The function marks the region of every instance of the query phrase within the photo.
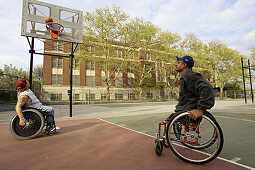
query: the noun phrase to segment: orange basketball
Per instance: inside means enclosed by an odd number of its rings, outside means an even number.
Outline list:
[[[51,22],[53,22],[53,19],[50,17],[45,17],[45,21],[46,23]]]

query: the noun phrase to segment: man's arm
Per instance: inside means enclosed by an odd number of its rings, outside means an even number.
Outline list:
[[[25,121],[24,117],[22,113],[22,107],[25,105],[29,98],[27,95],[24,95],[20,97],[17,103],[15,108],[16,110],[16,112],[18,116],[20,119],[19,125],[23,126],[24,124],[25,126],[26,120]]]
[[[189,117],[190,117],[195,120],[200,117],[202,116],[203,112],[207,109],[211,109],[214,105],[215,100],[214,96],[214,92],[212,87],[210,83],[204,79],[203,78],[201,79],[197,79],[195,85],[194,89],[199,97],[197,107],[199,109],[196,109],[189,111]]]

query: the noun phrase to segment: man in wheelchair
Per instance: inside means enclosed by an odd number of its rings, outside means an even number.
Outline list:
[[[19,91],[17,95],[18,100],[15,108],[16,110],[16,112],[20,120],[19,123],[20,126],[25,126],[26,124],[26,120],[23,115],[22,112],[22,108],[33,108],[45,113],[45,112],[49,114],[47,117],[47,126],[45,130],[47,132],[53,132],[59,129],[59,127],[56,127],[54,119],[54,110],[52,107],[48,106],[44,106],[37,98],[34,93],[30,90],[30,86],[29,82],[25,79],[18,79],[16,83],[17,88],[18,86]]]
[[[194,61],[192,57],[187,55],[182,57],[177,57],[176,55],[177,62],[176,67],[176,71],[181,75],[179,83],[180,85],[180,89],[178,103],[176,106],[175,113],[171,114],[167,119],[167,120],[171,120],[174,116],[184,112],[189,112],[189,117],[195,121],[199,121],[199,119],[207,109],[211,109],[214,105],[215,102],[214,93],[213,89],[211,85],[208,81],[204,79],[200,73],[194,72],[193,73],[192,68],[194,65]]]

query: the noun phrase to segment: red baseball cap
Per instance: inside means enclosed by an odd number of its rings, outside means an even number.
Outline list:
[[[24,79],[21,78],[17,80],[16,85],[19,89],[19,92],[21,92],[25,91],[27,83],[27,81],[28,80]]]

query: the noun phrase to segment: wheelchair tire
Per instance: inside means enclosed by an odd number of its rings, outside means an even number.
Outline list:
[[[190,114],[186,112],[176,115],[171,120],[167,127],[167,141],[169,146],[171,150],[176,156],[185,161],[189,163],[198,164],[202,164],[207,163],[215,159],[220,153],[223,147],[223,142],[224,142],[222,130],[214,117],[208,112],[204,112],[203,117],[202,115],[202,120],[199,124],[199,128],[198,137],[194,137],[191,132],[185,130],[185,126],[189,126],[189,121],[183,121],[183,118],[187,119],[190,118],[186,115]],[[177,134],[176,125],[183,127]]]
[[[18,115],[14,115],[11,120],[10,123],[10,130],[11,132],[16,138],[25,140],[34,138],[40,134],[44,127],[45,120],[44,117],[38,110],[34,109],[24,109],[22,112],[23,115],[27,122],[25,126],[20,126],[19,123],[19,119]]]

